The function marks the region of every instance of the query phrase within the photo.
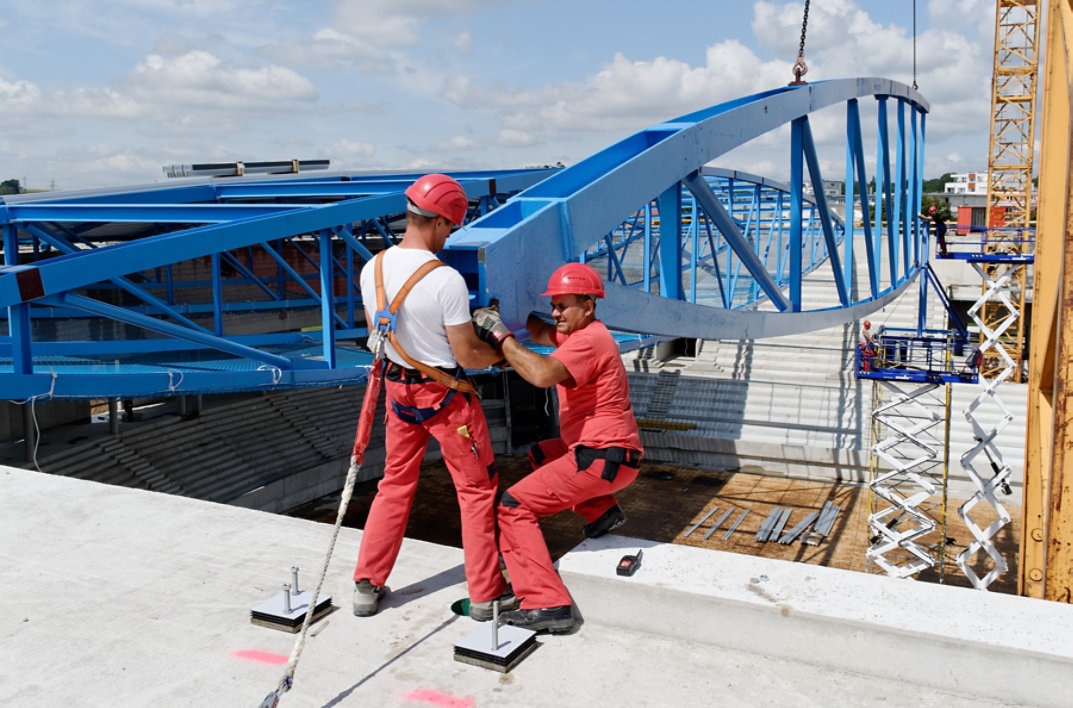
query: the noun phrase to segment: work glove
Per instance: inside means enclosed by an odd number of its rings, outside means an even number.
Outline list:
[[[501,317],[497,305],[493,304],[487,307],[479,308],[473,312],[472,320],[475,332],[480,339],[494,346],[498,347],[506,338],[513,336],[513,332],[506,326]]]

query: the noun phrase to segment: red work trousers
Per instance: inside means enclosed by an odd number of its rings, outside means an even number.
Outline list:
[[[460,508],[465,570],[471,602],[486,602],[499,597],[507,588],[499,568],[495,516],[495,500],[499,486],[485,417],[476,397],[457,394],[443,410],[422,423],[404,422],[391,409],[391,400],[415,408],[432,408],[443,400],[447,389],[437,382],[405,383],[387,380],[385,384],[388,399],[385,470],[372,504],[361,540],[354,580],[368,579],[376,586],[384,586],[393,567],[402,543],[419,476],[420,466],[430,435],[439,442],[444,460],[453,480]]]
[[[522,599],[522,609],[539,609],[572,604],[569,593],[555,569],[537,520],[567,509],[575,511],[591,522],[616,503],[613,493],[625,488],[636,479],[639,469],[620,464],[613,482],[601,478],[607,461],[598,458],[583,470],[579,470],[574,453],[560,439],[540,442],[540,448],[545,456],[544,463],[522,480],[508,489],[499,505],[500,549],[507,567],[514,593]]]

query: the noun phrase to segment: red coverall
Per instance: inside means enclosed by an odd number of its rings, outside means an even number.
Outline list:
[[[465,569],[471,602],[486,602],[499,597],[506,589],[506,583],[499,569],[495,525],[495,498],[498,488],[498,478],[484,414],[476,398],[471,401],[459,392],[445,408],[428,421],[416,424],[403,421],[392,411],[387,412],[385,474],[379,484],[363,533],[353,580],[369,579],[376,586],[384,585],[400,550],[419,476],[420,466],[430,435],[436,437],[455,486],[460,508]],[[403,383],[385,379],[388,398],[403,405],[421,408],[433,407],[444,399],[445,387],[437,382]]]
[[[557,386],[560,405],[560,439],[542,441],[537,448],[546,458],[541,462],[533,452],[530,458],[538,468],[505,492],[499,507],[500,545],[515,594],[521,598],[522,609],[540,609],[572,604],[569,593],[554,567],[537,519],[570,508],[591,522],[616,503],[613,494],[632,483],[637,475],[642,448],[630,401],[626,373],[614,340],[604,325],[597,320],[567,335],[551,332],[552,340],[558,348],[550,354],[563,364],[572,377]],[[620,463],[613,481],[601,478],[609,461],[595,458],[584,470],[578,464],[579,446],[601,450],[624,448],[630,452],[630,463]]]
[[[393,403],[413,409],[430,409],[441,405],[449,391],[447,387],[416,370],[390,362],[385,374],[385,385],[388,401],[385,440],[385,470],[365,524],[353,580],[369,579],[374,586],[383,586],[392,570],[402,543],[419,476],[420,466],[431,434],[439,442],[444,461],[452,477],[460,508],[465,571],[471,603],[487,602],[501,596],[508,586],[499,569],[495,513],[495,498],[498,491],[498,477],[485,418],[477,397],[458,392],[439,412],[422,422],[409,422],[400,418],[393,409]]]

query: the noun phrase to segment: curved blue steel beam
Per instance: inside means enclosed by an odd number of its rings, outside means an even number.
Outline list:
[[[548,273],[566,260],[587,259],[608,269],[608,300],[600,305],[600,318],[619,330],[688,337],[765,336],[806,331],[849,321],[890,301],[914,278],[927,251],[922,234],[899,226],[894,217],[919,207],[925,101],[912,89],[885,79],[850,79],[776,90],[739,99],[654,126],[566,170],[503,171],[458,174],[481,217],[453,236],[443,256],[463,273],[478,304],[498,297],[509,320],[518,325],[529,311],[545,307],[540,298]],[[226,181],[2,201],[0,211],[6,265],[0,268],[0,306],[8,309],[9,336],[0,338],[0,356],[10,355],[9,375],[0,370],[8,397],[138,395],[324,384],[361,379],[367,355],[338,341],[362,336],[354,260],[365,261],[380,244],[391,244],[405,204],[401,192],[416,176],[397,174],[282,180]],[[876,227],[865,217],[868,282],[864,298],[854,294],[853,243],[825,203],[809,113],[845,102],[847,126],[847,204],[867,186],[857,101],[872,96],[881,105]],[[183,341],[160,345],[158,358],[112,384],[104,383],[114,369],[105,343],[93,342],[82,358],[92,373],[68,376],[51,367],[49,356],[80,357],[31,338],[33,311],[52,308],[61,316],[75,309]],[[246,338],[223,334],[223,315],[237,304],[223,301],[223,265],[239,274],[227,283],[250,283],[282,308],[294,308],[296,300],[320,308],[320,328],[296,341],[271,332]],[[705,174],[704,163],[782,124],[791,126],[790,185],[763,191],[757,181],[744,187],[757,193],[739,203],[736,192],[747,179]],[[171,266],[202,257],[212,265],[211,287],[212,302],[179,301]],[[837,304],[803,303],[802,279],[825,259],[831,261]],[[885,101],[898,101],[898,189],[891,190]],[[645,214],[640,266],[627,256],[632,237],[611,237],[637,213]],[[120,287],[145,302],[118,314],[94,294]],[[272,256],[279,278],[255,282],[252,252],[255,247]],[[195,309],[215,317],[214,331],[207,331],[181,314]],[[297,260],[319,268],[319,273],[301,273],[279,254],[285,244]],[[752,312],[760,295],[782,312]],[[139,352],[130,342],[116,342],[115,351]],[[817,199],[805,195],[806,169]],[[62,254],[39,259],[50,243]],[[178,324],[149,316],[160,310]],[[501,198],[535,183],[503,204]],[[32,246],[31,263],[18,260]],[[284,297],[285,286],[302,296]],[[717,288],[697,287],[709,278]],[[250,250],[250,264],[238,256]]]
[[[879,287],[882,256],[878,248],[882,238],[874,239],[876,253],[869,252],[869,291],[865,297],[850,300],[852,269],[832,268],[840,303],[819,308],[827,312],[806,314],[801,291],[805,167],[816,194],[824,192],[807,119],[810,113],[839,104],[847,105],[848,181],[865,183],[859,125],[853,123],[859,98],[875,98],[881,105],[882,136],[886,138],[886,100],[891,97],[913,109],[913,133],[898,132],[899,146],[911,142],[913,155],[922,155],[923,129],[916,131],[916,114],[925,114],[929,106],[918,92],[904,84],[877,77],[820,82],[800,87],[786,87],[745,97],[659,124],[630,137],[524,191],[493,212],[456,233],[448,242],[447,259],[462,270],[477,271],[477,298],[482,304],[496,298],[509,325],[520,329],[530,311],[547,309],[541,296],[549,273],[566,261],[575,260],[637,210],[656,199],[665,204],[684,186],[718,224],[738,257],[781,313],[739,311],[684,301],[680,288],[661,286],[661,299],[638,289],[613,285],[599,308],[601,319],[612,328],[654,334],[705,338],[763,336],[801,332],[850,321],[889,302],[915,278],[922,261],[916,256],[908,269],[898,269],[895,258],[889,258],[888,287]],[[762,134],[789,123],[791,127],[790,282],[786,292],[725,215],[711,189],[700,176],[704,164]],[[889,196],[877,206],[877,221],[891,250],[899,241],[904,250],[916,236],[895,227]],[[678,278],[682,263],[672,261],[672,249],[661,249],[663,282]],[[830,249],[834,244],[829,211],[821,207],[824,234]],[[885,197],[890,195],[890,168],[877,177]],[[852,239],[846,238],[842,262],[852,263]],[[909,187],[918,205],[920,173]],[[882,166],[889,143],[880,144]]]

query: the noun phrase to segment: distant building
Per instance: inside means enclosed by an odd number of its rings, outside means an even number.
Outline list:
[[[969,173],[952,174],[953,180],[944,184],[944,194],[973,195],[981,195],[986,197],[988,190],[987,172],[973,172]]]

